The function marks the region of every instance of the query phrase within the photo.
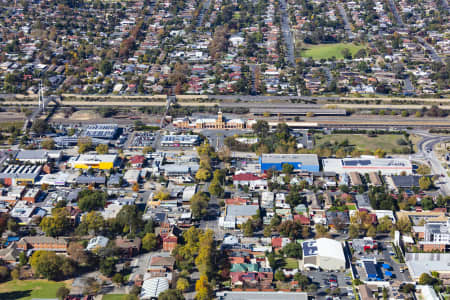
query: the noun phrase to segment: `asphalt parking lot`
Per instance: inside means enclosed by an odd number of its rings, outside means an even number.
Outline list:
[[[316,293],[317,299],[323,299],[327,298],[326,289],[331,287],[328,281],[332,275],[336,276],[337,283],[341,293],[340,295],[341,299],[352,299],[348,294],[348,288],[351,292],[352,288],[352,281],[351,276],[349,271],[344,272],[312,271],[304,271],[302,273],[308,276],[319,288]]]

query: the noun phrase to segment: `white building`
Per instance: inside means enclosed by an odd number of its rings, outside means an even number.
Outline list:
[[[310,240],[302,242],[303,254],[303,269],[308,268],[328,270],[344,270],[346,267],[346,260],[343,249],[342,244],[338,241],[332,239],[324,238],[320,238],[316,240]]]
[[[412,165],[410,160],[398,158],[375,158],[372,156],[366,156],[359,158],[346,158],[340,159],[334,158],[322,160],[323,168],[323,172],[334,172],[341,174],[355,172],[362,174],[374,172],[378,173],[379,172],[383,175],[394,175],[404,173],[408,175],[412,174]]]

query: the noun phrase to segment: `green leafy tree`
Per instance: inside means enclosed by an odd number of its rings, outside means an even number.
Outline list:
[[[208,206],[209,198],[204,192],[198,192],[191,198],[190,202],[192,214],[194,218],[201,218],[207,215],[207,210]]]
[[[63,300],[70,294],[70,290],[64,286],[63,286],[59,288],[58,289],[56,293],[56,296],[58,299]]]
[[[290,175],[292,173],[294,169],[293,165],[286,163],[282,165],[282,173]]]
[[[419,185],[422,190],[429,190],[432,185],[431,179],[430,178],[426,176],[422,176],[419,180]]]
[[[254,231],[254,227],[253,223],[251,219],[248,219],[243,225],[243,230],[244,236],[249,237],[253,236]]]
[[[301,259],[302,257],[302,247],[300,244],[293,242],[294,243],[290,243],[284,246],[282,250],[284,255],[288,256],[286,257]]]
[[[53,139],[49,138],[46,139],[41,142],[41,144],[42,148],[46,149],[51,150],[55,148],[55,143]]]
[[[143,237],[142,242],[142,248],[147,251],[152,251],[156,249],[158,244],[158,241],[156,235],[153,233],[148,233]]]
[[[97,190],[90,191],[92,190],[85,189],[80,192],[79,197],[78,205],[81,210],[90,212],[91,211],[100,209],[104,207],[106,203],[107,197],[107,196],[106,192],[105,192]]]
[[[31,127],[34,132],[38,135],[42,135],[48,131],[49,130],[49,126],[47,122],[45,120],[41,119],[36,119],[33,123],[32,127]]]
[[[274,277],[275,280],[282,282],[286,280],[286,278],[282,270],[280,269],[276,271]]]
[[[197,172],[195,176],[196,179],[200,181],[209,181],[207,180],[211,179],[211,171],[205,168],[200,168]]]
[[[219,197],[223,195],[224,191],[224,190],[219,182],[215,180],[213,180],[210,185],[208,189],[209,192],[213,195]]]
[[[177,280],[176,289],[182,292],[186,291],[189,287],[189,281],[185,278],[182,277]]]
[[[185,299],[181,291],[174,289],[169,289],[159,294],[158,299],[159,300],[183,300]]]
[[[40,228],[49,236],[58,236],[63,235],[68,232],[71,226],[70,224],[70,220],[68,211],[64,208],[53,208],[51,216],[47,216],[42,219],[40,224]]]
[[[95,148],[97,149],[95,149],[98,154],[107,154],[109,152],[109,148],[108,145],[104,144],[100,144]]]
[[[260,138],[265,138],[269,133],[269,125],[267,121],[262,120],[258,120],[252,127],[252,129],[256,135]]]

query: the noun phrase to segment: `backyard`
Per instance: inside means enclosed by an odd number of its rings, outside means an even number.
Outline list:
[[[63,286],[70,286],[64,282],[58,282],[43,280],[13,280],[2,284],[0,284],[0,299],[17,300],[29,300],[34,298],[39,300],[39,298],[44,299],[56,298],[56,293],[58,289]]]
[[[350,43],[337,43],[335,44],[326,44],[312,45],[308,45],[306,49],[301,52],[301,57],[311,57],[316,60],[333,58],[333,55],[337,59],[344,59],[342,52],[346,47],[353,56],[358,50],[365,48],[365,45],[357,45]]]

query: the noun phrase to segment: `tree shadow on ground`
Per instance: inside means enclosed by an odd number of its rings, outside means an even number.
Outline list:
[[[31,290],[27,290],[23,291],[18,291],[10,292],[0,293],[0,299],[8,300],[12,300],[19,299],[26,297],[30,297],[31,295]]]

